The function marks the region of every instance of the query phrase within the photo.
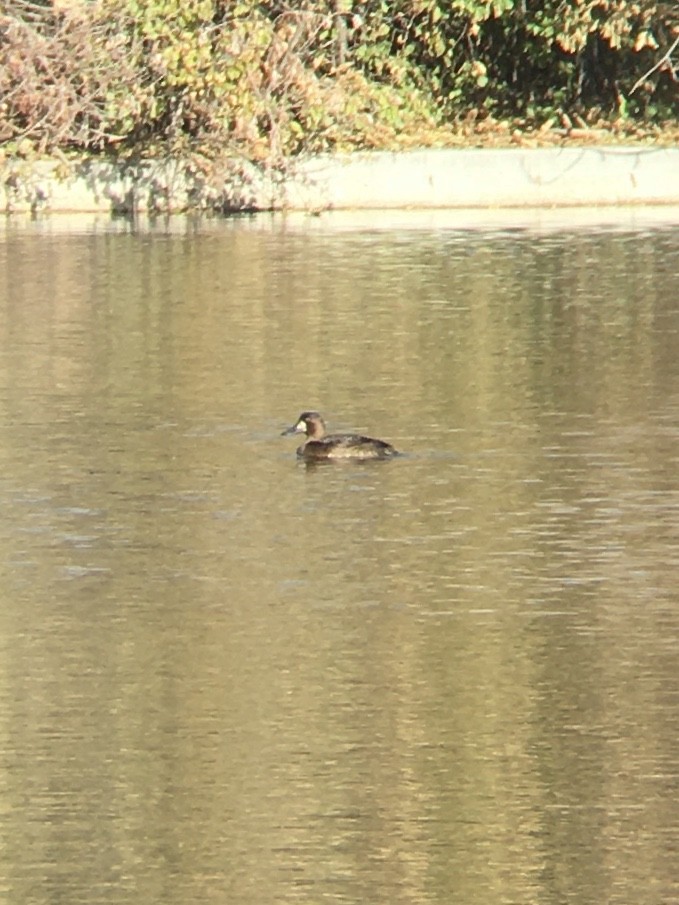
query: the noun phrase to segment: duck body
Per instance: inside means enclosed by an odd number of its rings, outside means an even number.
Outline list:
[[[301,414],[295,424],[283,432],[284,435],[302,433],[306,435],[306,440],[297,450],[297,456],[307,462],[330,460],[377,460],[391,458],[399,454],[391,444],[384,441],[356,434],[327,434],[324,420],[318,412],[309,411]]]

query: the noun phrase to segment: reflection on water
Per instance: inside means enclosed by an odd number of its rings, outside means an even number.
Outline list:
[[[678,691],[679,419],[679,231],[332,229],[328,220],[295,227],[264,219],[153,233],[125,229],[59,236],[33,228],[8,230],[0,244],[0,573],[0,831],[4,840],[3,894],[11,902],[272,902],[665,903],[676,901]],[[332,426],[384,437],[408,454],[392,462],[305,468],[279,433],[302,409],[323,410]]]

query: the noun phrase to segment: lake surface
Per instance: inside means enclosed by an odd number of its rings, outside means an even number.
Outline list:
[[[679,900],[679,229],[612,213],[605,222],[461,224],[391,214],[382,219],[333,216],[135,224],[120,221],[61,231],[57,221],[5,223],[0,243],[0,900],[11,904],[349,903],[505,905],[659,905]],[[281,431],[310,407],[321,410],[333,429],[361,431],[393,442],[405,455],[391,462],[304,467]]]

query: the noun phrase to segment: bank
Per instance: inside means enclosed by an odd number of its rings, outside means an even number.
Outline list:
[[[371,152],[321,156],[293,161],[283,168],[258,168],[248,164],[233,168],[221,181],[209,180],[192,162],[168,161],[113,162],[94,159],[75,160],[5,161],[0,182],[0,208],[8,213],[105,213],[118,214],[198,210],[235,211],[448,210],[467,208],[536,208],[646,205],[679,205],[679,148],[640,146],[558,147],[531,149],[468,149]]]

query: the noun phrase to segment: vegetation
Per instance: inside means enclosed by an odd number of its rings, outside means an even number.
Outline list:
[[[50,0],[0,0],[0,140],[10,153],[49,152],[198,154],[209,160],[227,157],[272,164],[302,152],[523,140],[528,133],[545,141],[595,129],[649,135],[661,128],[679,127],[679,7],[674,0],[374,0],[300,0]]]

